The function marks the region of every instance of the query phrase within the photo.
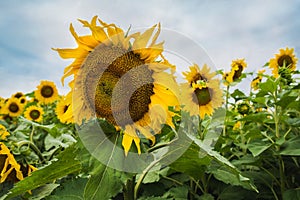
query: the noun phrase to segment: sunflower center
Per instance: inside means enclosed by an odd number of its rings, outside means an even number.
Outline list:
[[[63,113],[67,113],[66,112],[68,109],[69,105],[64,105],[63,112]]]
[[[39,118],[41,113],[37,110],[32,110],[29,114],[32,119],[35,120]]]
[[[25,99],[21,99],[20,102],[21,103],[23,104],[27,101]]]
[[[195,99],[197,103],[201,106],[208,104],[211,100],[211,96],[209,88],[203,88],[201,89],[197,89],[194,91],[197,99]]]
[[[19,106],[15,103],[14,102],[10,104],[8,110],[9,108],[9,111],[13,113],[17,113],[19,110]]]
[[[288,55],[281,55],[283,56],[279,57],[278,61],[278,65],[281,67],[285,66],[286,67],[291,66],[289,65],[293,64],[293,62],[292,58]]]
[[[111,46],[99,45],[89,54],[84,63],[82,69],[82,75],[81,84],[84,84],[83,88],[85,104],[89,105],[90,108],[95,110],[97,117],[101,118],[105,118],[111,123],[115,125],[122,126],[136,122],[142,118],[149,111],[150,97],[154,94],[153,90],[154,86],[153,83],[152,72],[138,54],[136,54],[132,51],[127,51],[121,47]],[[140,86],[139,83],[145,83]]]
[[[234,81],[238,79],[241,75],[243,70],[243,67],[240,65],[238,65],[238,69],[239,70],[235,71],[233,78]]]
[[[52,97],[52,96],[54,93],[54,91],[52,87],[47,85],[45,86],[43,86],[41,90],[41,95],[46,98],[48,98]]]

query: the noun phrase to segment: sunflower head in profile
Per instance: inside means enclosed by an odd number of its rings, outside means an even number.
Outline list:
[[[16,181],[19,180],[23,180],[24,178],[21,170],[21,166],[18,164],[13,155],[4,143],[0,142],[0,184],[9,179]],[[2,164],[3,162],[3,166]]]
[[[7,102],[5,104],[5,114],[7,114],[12,117],[17,117],[21,115],[24,109],[24,105],[20,104],[19,99],[15,98],[9,98]]]
[[[1,124],[0,125],[0,139],[5,140],[7,136],[11,135],[10,134],[7,130],[6,127]]]
[[[292,48],[288,48],[284,49],[280,49],[279,51],[279,54],[275,54],[275,58],[270,59],[269,63],[269,67],[272,69],[272,73],[275,78],[276,78],[281,74],[279,73],[281,68],[286,68],[290,70],[291,71],[295,71],[296,69],[296,65],[298,60],[295,55],[294,53],[294,49]]]
[[[70,83],[72,95],[66,99],[72,98],[70,106],[73,110],[75,123],[81,124],[83,120],[88,120],[94,117],[100,118],[104,118],[123,133],[122,145],[126,155],[130,149],[133,142],[137,148],[138,153],[141,153],[140,146],[140,138],[144,137],[151,140],[153,145],[155,141],[154,134],[159,133],[163,124],[174,126],[172,120],[173,113],[168,110],[168,106],[174,106],[178,105],[177,95],[178,87],[172,74],[167,71],[174,71],[174,66],[169,64],[162,54],[163,50],[163,42],[157,43],[156,42],[160,32],[160,24],[151,27],[143,33],[137,32],[132,34],[128,34],[114,24],[108,24],[102,21],[96,15],[90,22],[82,20],[80,22],[91,31],[91,35],[78,36],[71,24],[70,30],[78,45],[76,49],[55,49],[62,58],[70,58],[74,59],[73,63],[65,68],[62,82],[67,77],[73,75],[74,79]]]
[[[26,96],[21,92],[17,92],[10,97],[14,98],[18,98],[18,99],[24,96]]]
[[[245,59],[235,59],[237,60],[233,60],[231,64],[231,72],[230,72],[232,75],[233,81],[235,81],[241,77],[243,71],[247,66],[247,62],[246,64]]]
[[[34,105],[30,105],[32,106],[27,107],[24,113],[24,117],[29,120],[37,122],[41,122],[43,120],[43,116],[44,112],[42,108],[38,106]]]
[[[256,76],[251,82],[251,87],[253,90],[257,90],[258,88],[258,84],[261,83],[263,76],[264,72],[265,74],[265,69],[261,70],[259,70],[257,74],[257,78]]]
[[[67,123],[65,124],[74,123],[73,112],[71,105],[72,101],[72,94],[71,92],[66,95],[67,96],[62,96],[60,100],[58,101],[55,112],[56,112],[57,117],[60,121],[62,123]]]
[[[53,83],[55,82],[49,81],[44,80],[39,83],[41,84],[37,86],[37,88],[34,93],[35,98],[40,102],[40,103],[45,104],[53,103],[54,101],[58,100],[59,97],[57,89],[55,84]]]
[[[211,116],[216,108],[220,107],[223,101],[222,96],[222,91],[220,88],[220,83],[218,79],[214,78],[217,75],[213,72],[210,72],[210,68],[205,64],[200,71],[199,66],[195,64],[190,67],[190,72],[184,72],[183,74],[188,83],[182,84],[182,98],[188,100],[185,105],[184,110],[188,111],[192,115],[199,115],[202,120],[206,115]]]

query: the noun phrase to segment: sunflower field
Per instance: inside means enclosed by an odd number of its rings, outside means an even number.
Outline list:
[[[85,199],[93,200],[118,199],[132,200],[185,199],[197,200],[262,199],[291,200],[300,199],[300,96],[299,73],[294,49],[289,47],[281,49],[256,72],[244,72],[247,65],[246,59],[233,59],[229,73],[222,70],[214,70],[211,66],[194,63],[182,74],[184,81],[179,83],[176,78],[177,67],[164,54],[164,42],[157,42],[161,31],[160,23],[142,32],[131,33],[123,30],[114,24],[108,24],[95,16],[91,21],[79,20],[85,29],[89,30],[91,34],[79,36],[71,23],[70,31],[77,44],[77,48],[54,48],[62,59],[71,59],[72,63],[62,71],[62,85],[68,80],[69,93],[63,95],[58,93],[55,83],[50,80],[42,80],[30,93],[16,92],[8,98],[0,98],[0,199],[62,200]],[[238,88],[250,88],[248,92]]]

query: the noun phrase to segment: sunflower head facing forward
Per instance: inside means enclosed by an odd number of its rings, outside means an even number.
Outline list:
[[[222,90],[220,89],[219,80],[213,77],[217,74],[210,72],[210,68],[206,65],[201,69],[195,63],[194,65],[190,67],[190,71],[183,73],[188,83],[182,85],[182,97],[187,100],[184,109],[188,111],[192,115],[200,115],[201,120],[207,115],[209,116],[213,114],[214,110],[222,105]]]
[[[7,114],[12,117],[17,117],[21,115],[24,109],[24,105],[20,103],[19,99],[15,98],[10,98],[5,104],[5,114]]]
[[[294,49],[292,48],[287,48],[285,49],[281,49],[279,50],[279,54],[275,54],[275,58],[270,59],[269,66],[272,70],[272,73],[275,78],[277,78],[280,74],[280,69],[285,68],[286,68],[291,71],[295,71],[296,69],[296,65],[298,60],[295,55],[294,53]]]
[[[114,24],[108,24],[102,21],[95,16],[90,22],[79,20],[84,26],[90,29],[92,35],[78,36],[71,24],[70,30],[78,45],[76,49],[56,49],[62,58],[74,58],[73,63],[65,69],[62,81],[67,77],[73,75],[74,79],[70,82],[72,97],[70,109],[73,109],[74,117],[75,122],[81,124],[83,120],[87,120],[95,117],[104,118],[124,133],[122,142],[126,155],[130,149],[132,143],[134,142],[140,154],[140,137],[144,137],[151,140],[153,144],[155,140],[154,134],[158,133],[164,123],[173,126],[172,119],[173,113],[168,110],[168,106],[178,106],[178,99],[177,101],[178,90],[177,85],[172,74],[167,73],[168,68],[171,72],[174,68],[162,55],[163,49],[163,42],[156,43],[160,30],[160,24],[153,26],[142,33],[138,32],[131,34],[125,34],[123,30]]]
[[[43,104],[47,104],[52,103],[58,99],[59,97],[57,89],[55,84],[53,83],[55,82],[49,81],[44,80],[39,83],[41,84],[37,86],[37,88],[34,93],[36,99]]]
[[[43,116],[44,112],[42,108],[34,105],[27,107],[24,113],[24,117],[29,120],[37,122],[41,122],[43,120]]]

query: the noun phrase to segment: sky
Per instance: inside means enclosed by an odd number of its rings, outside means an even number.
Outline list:
[[[291,47],[295,49],[296,56],[300,56],[300,42],[299,38],[300,32],[300,1],[292,0],[288,1],[278,0],[254,0],[250,1],[244,0],[192,0],[188,1],[172,0],[151,0],[147,1],[135,0],[102,0],[46,0],[42,1],[34,0],[23,1],[19,0],[11,0],[9,1],[0,1],[0,73],[1,77],[0,96],[7,97],[16,92],[20,91],[25,93],[34,91],[41,80],[50,80],[55,82],[60,93],[64,94],[69,90],[67,86],[63,87],[60,81],[64,69],[73,60],[62,60],[52,48],[76,48],[76,43],[69,31],[69,26],[71,22],[79,35],[88,33],[76,19],[83,19],[90,21],[93,16],[98,15],[99,18],[108,23],[114,23],[126,31],[130,25],[133,29],[149,27],[160,22],[163,30],[169,30],[187,38],[193,43],[198,44],[212,61],[216,69],[223,69],[228,71],[232,60],[244,57],[248,65],[247,72],[256,71],[278,52],[280,48]],[[180,53],[189,47],[188,54],[191,50],[190,45],[177,41],[173,38],[166,37],[164,42],[173,45]],[[186,71],[188,66],[181,66],[175,59],[174,64],[182,71]]]

